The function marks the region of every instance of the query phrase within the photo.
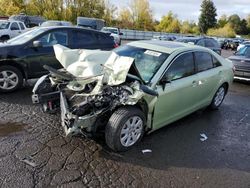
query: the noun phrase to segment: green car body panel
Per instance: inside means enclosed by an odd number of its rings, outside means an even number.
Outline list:
[[[147,116],[147,129],[152,130],[150,132],[158,129],[190,114],[200,109],[210,105],[215,94],[219,87],[224,84],[228,87],[233,81],[233,64],[211,50],[206,48],[187,44],[181,44],[183,47],[169,48],[141,41],[139,42],[133,42],[128,44],[140,48],[144,48],[155,51],[169,54],[169,56],[148,85],[153,89],[157,91],[159,95],[158,97],[144,97],[144,99],[147,103],[148,112]],[[202,72],[198,72],[190,76],[179,79],[163,84],[160,81],[170,65],[178,56],[188,52],[190,53],[195,52],[204,52],[208,53],[217,59],[223,65]]]

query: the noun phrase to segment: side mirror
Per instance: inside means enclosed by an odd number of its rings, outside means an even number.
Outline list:
[[[120,33],[118,34],[122,36],[123,34],[124,33]]]
[[[168,76],[166,75],[163,77],[162,78],[160,81],[160,84],[164,86],[168,83],[172,83],[171,82]]]
[[[40,41],[33,41],[33,47],[38,48],[38,47],[42,47],[42,42]]]

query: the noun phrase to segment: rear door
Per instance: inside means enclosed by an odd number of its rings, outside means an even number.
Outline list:
[[[26,31],[25,28],[24,24],[21,22],[19,22],[20,30],[21,28],[21,33],[24,33]]]
[[[165,85],[160,85],[162,84],[157,85],[157,91],[159,94],[155,107],[153,121],[154,121],[153,125],[155,130],[182,117],[194,111],[196,107],[199,102],[197,98],[199,94],[199,90],[197,89],[198,83],[198,77],[195,73],[194,57],[192,52],[190,52],[179,55],[173,62],[168,69],[164,76],[168,81]]]
[[[193,54],[195,55],[195,60],[197,73],[198,79],[198,84],[197,89],[198,87],[197,101],[199,101],[199,106],[203,106],[208,104],[212,99],[220,81],[222,79],[223,73],[222,67],[220,63],[214,56],[207,52],[201,51],[197,51]]]
[[[12,38],[22,33],[21,32],[21,31],[19,26],[17,22],[12,22],[10,26],[10,37]]]

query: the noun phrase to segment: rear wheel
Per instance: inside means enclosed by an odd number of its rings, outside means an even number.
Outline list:
[[[22,86],[23,82],[23,77],[21,72],[16,68],[12,66],[5,65],[0,67],[0,92],[11,92],[16,90]]]
[[[142,111],[137,108],[133,107],[122,107],[113,113],[109,120],[108,124],[106,125],[105,136],[106,142],[107,144],[112,150],[117,151],[124,151],[129,149],[139,141],[142,137],[144,133],[145,117],[145,116]]]
[[[210,108],[213,109],[218,109],[222,103],[225,97],[226,93],[226,87],[227,86],[223,85],[221,86],[220,86],[218,90],[216,92],[213,99],[211,105],[210,103]]]

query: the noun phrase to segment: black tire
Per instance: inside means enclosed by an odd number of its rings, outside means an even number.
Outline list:
[[[145,129],[145,125],[146,119],[144,113],[139,109],[135,107],[129,106],[125,106],[127,107],[122,107],[115,111],[111,116],[106,126],[105,133],[105,137],[106,143],[112,150],[117,151],[125,151],[129,149],[133,146],[140,141],[143,136]],[[138,117],[142,120],[142,126],[141,133],[137,141],[131,145],[129,146],[124,146],[121,142],[121,133],[122,129],[125,125],[125,123],[133,117],[135,118]]]
[[[2,40],[3,42],[9,40],[11,38],[8,36],[2,36],[1,38],[1,42]]]
[[[209,107],[211,108],[209,109],[216,110],[219,108],[223,101],[227,92],[227,88],[226,85],[221,85],[223,86],[220,86],[218,90],[216,92],[211,103]],[[219,93],[223,90],[223,96],[222,93]],[[219,101],[216,100],[218,100],[217,96],[218,98],[219,96]]]
[[[2,71],[3,73],[3,71],[7,71],[12,72],[16,74],[17,79],[16,82],[17,80],[16,86],[15,84],[12,88],[10,87],[5,89],[4,87],[3,89],[3,82],[0,82],[0,92],[5,92],[3,93],[12,92],[18,89],[23,86],[23,76],[20,70],[13,66],[5,65],[1,66],[0,67],[0,80],[1,78],[3,79]]]

